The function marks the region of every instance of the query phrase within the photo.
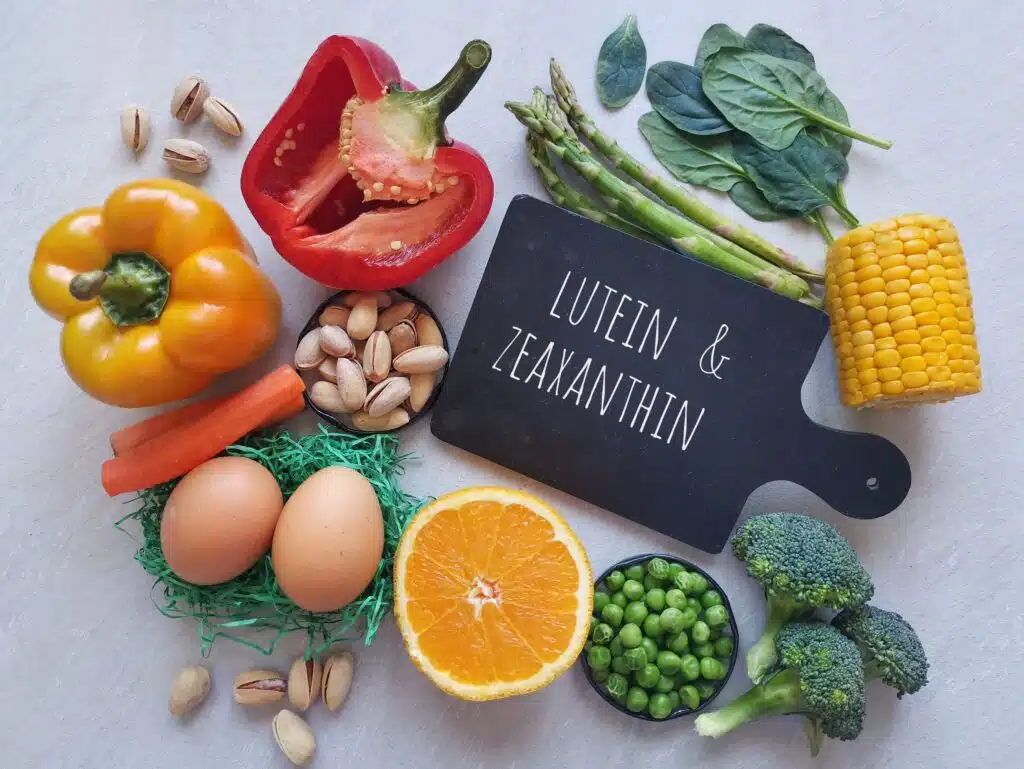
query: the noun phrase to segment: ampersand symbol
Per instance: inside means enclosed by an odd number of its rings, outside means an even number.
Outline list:
[[[722,377],[718,375],[718,371],[724,362],[730,360],[729,356],[718,355],[716,359],[716,349],[719,343],[723,341],[729,331],[727,324],[722,324],[718,330],[715,340],[705,349],[699,361],[699,365],[702,372],[722,381]]]

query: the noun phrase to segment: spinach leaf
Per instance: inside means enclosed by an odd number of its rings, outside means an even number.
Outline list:
[[[713,25],[706,31],[699,44],[695,60],[695,65],[698,69],[702,69],[707,58],[722,48],[728,47],[752,49],[752,47],[744,36],[727,25],[719,23]]]
[[[676,131],[671,124],[656,112],[649,112],[639,118],[638,127],[658,161],[675,177],[686,182],[725,192],[741,181],[748,181],[749,177],[733,156],[730,142],[726,136],[689,136]]]
[[[773,151],[746,135],[738,133],[731,137],[734,155],[772,206],[804,216],[824,206],[831,206],[848,221],[857,219],[845,207],[838,184],[848,169],[845,157],[836,149],[827,147],[802,133],[788,148],[780,151]]]
[[[749,47],[761,52],[781,58],[799,62],[815,70],[815,60],[813,55],[805,46],[798,42],[781,29],[767,24],[757,24],[748,32],[746,39]]]
[[[702,91],[700,71],[694,67],[676,62],[664,61],[655,64],[648,70],[646,80],[646,91],[652,106],[662,117],[681,131],[698,135],[710,135],[730,132],[732,127]]]
[[[808,126],[807,133],[813,138],[824,144],[840,151],[845,157],[852,147],[852,138],[817,125]],[[820,104],[823,113],[833,120],[848,126],[849,122],[848,114],[843,104],[831,91],[826,91]]]
[[[817,124],[832,131],[887,149],[893,145],[889,142],[861,134],[828,113],[842,106],[818,73],[805,65],[765,54],[733,48],[724,48],[708,57],[703,72],[703,91],[733,126],[749,134],[771,149],[781,150],[789,146],[806,126]]]
[[[776,208],[770,204],[763,194],[752,181],[747,180],[735,184],[729,191],[729,196],[735,205],[736,205],[754,219],[765,222],[778,221],[799,218],[799,214]]]
[[[599,53],[597,65],[597,84],[600,101],[608,108],[619,108],[625,105],[639,90],[643,82],[646,65],[646,48],[638,29],[636,16],[630,13],[614,32],[605,39]]]

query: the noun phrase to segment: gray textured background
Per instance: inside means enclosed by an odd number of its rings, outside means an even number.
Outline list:
[[[222,140],[207,123],[188,131],[213,151],[213,166],[201,183],[231,210],[286,299],[285,328],[267,361],[220,383],[233,388],[289,357],[294,335],[324,293],[277,257],[241,202],[237,179],[247,148],[290,88],[315,45],[331,32],[363,35],[390,49],[409,78],[425,84],[440,76],[463,43],[478,35],[494,44],[494,59],[485,79],[449,125],[454,135],[482,150],[497,182],[494,212],[477,240],[414,287],[438,310],[456,340],[507,202],[518,191],[540,192],[521,149],[522,130],[500,105],[545,81],[547,57],[557,54],[589,106],[596,106],[592,72],[599,43],[621,20],[627,4],[601,0],[560,3],[561,21],[546,15],[556,4],[471,2],[161,2],[125,0],[10,2],[0,27],[0,232],[4,232],[4,279],[0,285],[0,357],[5,363],[0,421],[0,664],[3,765],[15,767],[282,767],[266,714],[243,713],[230,700],[230,678],[264,659],[220,641],[213,651],[214,696],[192,722],[176,723],[166,713],[167,686],[177,668],[200,660],[194,626],[161,618],[149,598],[149,580],[132,560],[133,542],[110,526],[125,508],[104,496],[97,477],[110,431],[139,417],[91,402],[63,375],[57,350],[58,326],[32,305],[25,278],[37,237],[65,211],[98,203],[119,182],[164,172],[158,145],[178,131],[166,107],[178,79],[197,71],[241,111],[249,130],[239,143]],[[961,230],[974,289],[985,393],[949,406],[858,416],[838,406],[830,351],[823,349],[803,392],[808,412],[823,423],[876,431],[895,441],[911,457],[916,483],[902,509],[878,522],[847,521],[792,484],[772,484],[753,495],[745,512],[785,509],[815,513],[841,526],[876,577],[878,602],[902,610],[920,629],[931,655],[933,684],[899,705],[882,687],[872,687],[867,728],[858,743],[830,743],[819,766],[916,769],[1020,766],[1022,608],[1018,474],[1022,457],[1022,343],[1019,329],[1024,278],[1019,245],[1021,154],[1021,5],[1015,1],[897,0],[687,3],[634,2],[651,61],[690,60],[703,29],[720,20],[744,30],[760,20],[783,26],[808,45],[858,128],[897,143],[889,154],[856,144],[847,191],[851,206],[865,222],[917,209],[948,215]],[[317,766],[472,767],[716,766],[724,768],[811,767],[796,718],[757,725],[717,743],[697,739],[687,720],[655,725],[632,721],[604,706],[574,670],[543,691],[521,699],[474,706],[443,695],[411,668],[390,620],[372,648],[358,648],[355,689],[340,718],[318,708],[309,717],[321,743]],[[710,557],[434,441],[423,423],[408,431],[402,446],[417,453],[404,483],[414,494],[438,494],[480,482],[533,490],[557,506],[575,527],[598,570],[622,556],[653,549],[678,552],[713,571],[733,599],[747,644],[760,621],[763,602],[730,555]],[[117,111],[130,100],[150,107],[154,120],[151,147],[135,162],[120,143]],[[648,156],[634,121],[648,106],[642,95],[620,114],[600,120],[640,157]],[[817,235],[784,224],[758,228],[811,260],[822,251]],[[286,668],[294,643],[271,661]],[[737,674],[726,693],[737,694],[745,684]]]

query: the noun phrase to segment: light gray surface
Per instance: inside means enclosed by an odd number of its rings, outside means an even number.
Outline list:
[[[341,2],[168,2],[125,0],[9,2],[0,25],[0,212],[5,278],[0,286],[0,357],[5,365],[0,431],[0,681],[1,765],[15,767],[282,767],[266,713],[241,712],[229,698],[233,674],[266,661],[247,650],[219,641],[210,660],[215,694],[194,720],[177,724],[165,712],[168,683],[177,668],[200,661],[194,626],[162,618],[150,601],[149,580],[132,559],[133,542],[110,525],[126,508],[104,496],[98,478],[110,431],[139,417],[91,402],[62,373],[57,347],[58,327],[31,303],[25,277],[37,238],[59,215],[100,201],[119,182],[163,172],[158,145],[179,132],[166,107],[180,77],[197,71],[242,112],[248,131],[239,142],[222,140],[207,123],[187,131],[212,148],[213,165],[201,184],[228,206],[286,299],[285,326],[268,360],[221,383],[234,388],[289,356],[294,334],[324,293],[276,255],[242,203],[237,178],[246,152],[323,36],[354,33],[380,42],[417,83],[434,81],[471,36],[491,40],[495,58],[481,85],[450,123],[452,134],[481,149],[493,169],[497,193],[492,215],[477,240],[414,287],[435,307],[457,339],[507,202],[518,191],[540,193],[522,152],[522,129],[500,106],[546,81],[547,58],[557,54],[588,105],[597,107],[592,75],[597,48],[626,12],[618,2]],[[867,727],[858,743],[829,743],[818,766],[917,769],[1018,766],[1022,704],[1021,524],[1017,480],[1024,455],[1021,322],[1024,268],[1020,251],[1021,106],[1020,4],[1014,1],[920,0],[691,2],[633,2],[652,62],[691,59],[702,30],[720,20],[744,30],[760,20],[782,25],[807,43],[859,129],[896,141],[891,153],[856,144],[847,191],[851,206],[865,222],[919,209],[949,216],[961,230],[974,290],[986,392],[945,407],[856,416],[837,405],[830,350],[822,351],[804,390],[808,412],[824,423],[876,431],[895,441],[911,458],[915,485],[902,508],[884,520],[854,523],[791,484],[774,484],[755,493],[744,512],[786,509],[823,515],[852,539],[876,579],[878,602],[903,611],[918,627],[931,655],[933,684],[898,705],[884,688],[872,686]],[[686,720],[657,725],[633,721],[604,706],[575,670],[530,697],[477,706],[446,697],[411,667],[390,620],[372,648],[358,648],[354,691],[340,718],[318,708],[310,717],[321,747],[315,766],[472,767],[716,766],[724,769],[811,766],[797,719],[764,723],[719,743],[697,739]],[[424,423],[408,431],[402,445],[421,457],[409,464],[406,487],[416,494],[438,494],[480,482],[527,488],[555,504],[575,527],[597,570],[625,555],[654,549],[674,551],[712,570],[735,602],[746,647],[761,620],[762,600],[731,555],[708,556],[434,441]],[[119,142],[117,111],[132,100],[152,109],[152,146],[135,162]],[[642,94],[619,115],[597,115],[630,149],[647,157],[634,120],[648,106]],[[811,260],[822,251],[817,236],[784,224],[758,228]],[[271,661],[286,668],[293,643]],[[731,696],[745,687],[740,673],[727,688]],[[565,8],[564,21],[544,15]]]

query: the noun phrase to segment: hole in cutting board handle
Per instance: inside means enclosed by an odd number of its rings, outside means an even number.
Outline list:
[[[867,479],[865,484],[869,491],[877,491],[879,488],[879,482],[877,476],[872,476]]]

